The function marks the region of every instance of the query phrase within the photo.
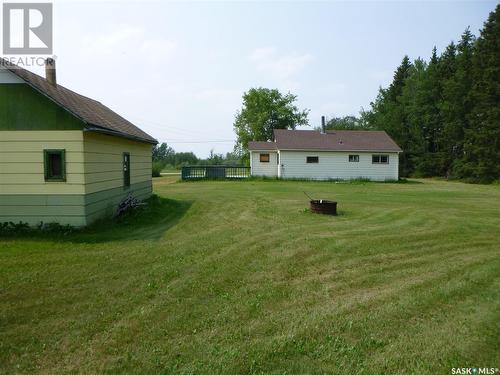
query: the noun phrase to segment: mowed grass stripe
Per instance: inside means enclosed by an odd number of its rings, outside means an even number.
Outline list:
[[[498,320],[499,222],[500,187],[429,181],[401,184],[260,181],[175,183],[174,177],[156,179],[155,192],[166,199],[158,210],[136,220],[104,229],[98,228],[67,238],[0,240],[0,372],[91,373],[258,373],[407,374],[450,373],[451,366],[498,364]],[[310,214],[304,191],[315,197],[339,200],[340,216],[332,217]]]

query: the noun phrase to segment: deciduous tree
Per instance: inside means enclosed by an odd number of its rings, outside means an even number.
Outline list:
[[[294,129],[298,126],[303,125],[308,125],[308,117],[309,109],[300,110],[296,105],[297,96],[290,93],[284,94],[280,93],[277,89],[257,88],[253,88],[243,94],[243,105],[241,110],[237,112],[234,123],[234,127],[237,137],[237,143],[235,149],[237,153],[246,153],[249,141],[268,141],[272,139],[274,129]]]

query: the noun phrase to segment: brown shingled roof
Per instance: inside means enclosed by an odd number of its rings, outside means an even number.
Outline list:
[[[276,129],[274,132],[275,141],[278,149],[283,150],[314,150],[337,151],[353,151],[402,152],[401,148],[393,141],[385,131],[358,131],[340,130],[328,131],[324,134],[318,131],[304,130],[294,130]]]
[[[104,105],[97,101],[76,93],[58,84],[53,86],[44,78],[18,66],[11,64],[4,59],[0,59],[0,65],[13,73],[23,80],[29,85],[65,109],[84,122],[87,129],[93,131],[101,132],[124,137],[155,144],[158,141]]]
[[[272,150],[276,150],[276,144],[275,142],[257,141],[250,141],[248,144],[248,149],[251,150],[261,150],[265,151]]]
[[[249,150],[305,150],[340,151],[358,151],[381,152],[402,152],[402,150],[390,137],[385,131],[362,131],[336,130],[328,131],[324,134],[318,131],[308,130],[298,130],[274,129],[274,142],[249,142]]]

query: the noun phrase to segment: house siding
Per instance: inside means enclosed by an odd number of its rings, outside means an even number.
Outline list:
[[[398,169],[399,159],[397,153],[372,152],[340,152],[318,151],[286,151],[280,150],[280,159],[281,169],[280,174],[282,178],[300,178],[324,180],[329,179],[346,179],[367,178],[375,181],[394,180],[398,180]],[[372,164],[372,155],[389,155],[389,164]],[[310,164],[306,163],[307,156],[318,156],[319,162]],[[359,162],[349,162],[348,155],[359,155]]]
[[[85,212],[87,225],[101,218],[112,216],[116,211],[120,202],[130,193],[136,198],[142,200],[149,198],[152,193],[152,186],[150,181],[145,181],[133,184],[126,190],[121,187],[97,192],[85,195]]]
[[[130,193],[140,200],[147,199],[151,194],[151,185],[148,181],[143,183],[131,184],[129,189],[118,188],[106,190],[86,195],[82,194],[77,195],[59,194],[41,194],[27,195],[23,194],[13,195],[0,195],[0,222],[4,222],[11,221],[16,223],[20,221],[28,223],[30,225],[36,225],[42,222],[46,223],[57,222],[61,224],[68,224],[74,226],[85,226],[101,218],[112,216],[116,211],[118,204]]]
[[[56,195],[0,195],[0,222],[12,222],[16,223],[20,222],[27,223],[32,226],[42,223],[49,223],[56,222],[65,225],[69,225],[77,227],[86,225],[85,211],[85,207],[82,203],[84,195]]]
[[[78,226],[85,225],[85,214],[83,200],[84,191],[83,144],[83,132],[78,130],[72,131],[0,131],[0,222],[26,222],[31,225],[35,225],[41,222],[56,222]],[[44,149],[65,149],[66,165],[66,182],[46,182],[44,174]]]
[[[85,185],[86,203],[85,213],[88,224],[102,217],[109,216],[115,212],[120,201],[124,199],[129,193],[139,199],[146,199],[152,194],[152,145],[147,143],[135,141],[103,134],[88,132],[84,132]],[[123,177],[123,153],[130,153],[130,186],[125,187]]]
[[[61,195],[70,194],[85,194],[85,184],[83,142],[83,131],[0,131],[0,195],[21,195],[32,194],[36,195],[53,194]],[[47,149],[66,149],[66,182],[46,182],[44,175],[44,156],[43,151]]]
[[[83,122],[45,96],[35,90],[27,84],[23,83],[4,83],[0,82],[0,131],[15,131],[32,130],[37,131],[48,130],[52,131],[57,130],[83,130]],[[5,72],[1,72],[0,78],[6,76]]]
[[[32,226],[42,222],[56,222],[78,226],[86,225],[98,219],[114,213],[120,201],[130,193],[141,200],[150,196],[152,191],[151,176],[151,144],[98,134],[86,133],[82,131],[0,131],[0,222],[26,222]],[[43,153],[43,149],[66,149],[66,182],[45,182]],[[124,152],[129,152],[131,159],[131,183],[129,187],[123,187],[122,157]]]
[[[277,151],[251,151],[251,172],[252,176],[278,177]],[[269,154],[270,158],[269,162],[260,162],[260,153]]]
[[[84,154],[86,178],[86,184],[85,191],[87,194],[119,187],[123,187],[123,153],[128,152],[130,155],[130,171],[131,185],[142,182],[152,181],[151,173],[152,165],[152,145],[147,143],[133,141],[126,139],[98,133],[86,132],[84,135]]]
[[[0,68],[0,222],[12,221],[17,223],[22,221],[31,225],[54,222],[76,226],[83,226],[103,217],[114,213],[120,201],[130,193],[140,199],[144,199],[150,196],[152,191],[151,174],[151,144],[118,137],[86,132],[84,122],[33,88],[7,69]],[[65,149],[66,182],[45,181],[44,168],[44,152],[48,149]],[[131,176],[130,186],[124,188],[122,164],[123,152],[131,153]]]

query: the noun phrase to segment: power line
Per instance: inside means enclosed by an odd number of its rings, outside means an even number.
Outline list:
[[[162,124],[148,120],[145,119],[141,119],[133,116],[130,118],[137,120],[137,122],[141,122],[159,129],[164,130],[175,132],[180,134],[177,135],[192,135],[194,131],[187,129],[175,127],[176,126]],[[209,136],[214,134],[208,134],[207,132],[206,134],[204,130],[196,130],[196,133],[199,134]]]
[[[234,140],[212,140],[206,141],[208,140],[199,141],[201,140],[185,141],[169,140],[164,142],[168,144],[173,143],[208,143],[206,144],[215,143],[233,143],[236,141]]]
[[[172,131],[181,137],[186,136],[192,136],[194,132],[197,136],[198,135],[205,135],[209,136],[209,134],[200,134],[200,130],[193,132],[189,130],[179,128],[169,125],[165,125],[148,120],[144,119],[140,119],[136,117],[131,118],[139,121],[137,122],[142,122],[157,128],[168,131]],[[168,144],[193,144],[191,143],[200,144],[227,143],[235,143],[235,140],[226,140],[228,139],[220,140],[178,140],[166,139],[168,140],[158,138],[159,141],[164,142]]]

